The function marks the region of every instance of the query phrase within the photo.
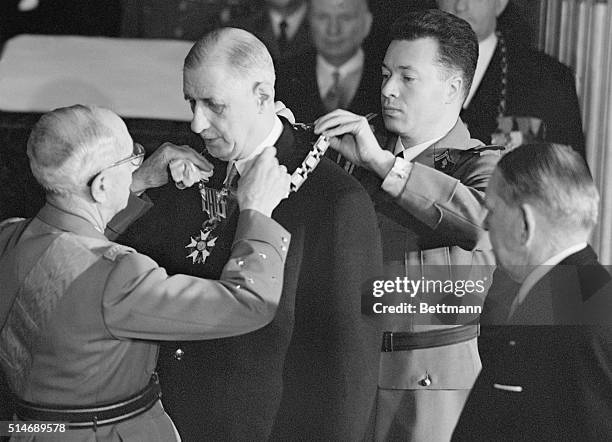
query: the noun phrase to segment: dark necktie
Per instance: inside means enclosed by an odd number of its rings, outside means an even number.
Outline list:
[[[287,51],[288,41],[287,29],[288,25],[286,21],[282,20],[279,25],[279,31],[280,29],[278,40],[279,51],[282,55]]]
[[[329,112],[333,110],[337,109],[342,106],[342,93],[340,81],[340,74],[337,70],[332,73],[333,82],[332,85],[328,91],[323,99],[323,103],[326,111]]]

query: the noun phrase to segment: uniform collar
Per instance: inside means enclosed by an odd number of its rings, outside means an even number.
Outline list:
[[[74,233],[78,235],[107,240],[105,236],[94,227],[92,223],[79,215],[73,214],[52,204],[47,202],[44,207],[40,210],[36,216],[39,220],[60,230]]]

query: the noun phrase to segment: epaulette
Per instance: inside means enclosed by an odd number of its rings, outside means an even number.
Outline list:
[[[500,156],[506,148],[502,145],[480,145],[467,150],[466,152],[471,152],[477,154],[481,156],[486,155],[495,155]]]
[[[113,244],[104,252],[103,257],[111,261],[116,261],[118,257],[120,257],[132,253],[136,253],[136,250],[132,248],[118,244]]]

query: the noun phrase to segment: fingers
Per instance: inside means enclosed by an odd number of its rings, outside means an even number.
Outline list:
[[[314,132],[317,134],[322,134],[329,137],[341,135],[347,133],[356,133],[362,130],[364,125],[369,126],[366,118],[365,117],[343,110],[339,109],[326,114],[315,121],[315,125]]]
[[[204,157],[189,146],[185,145],[176,145],[172,143],[166,142],[159,146],[158,150],[161,150],[168,164],[175,160],[187,160],[201,170],[210,171],[213,169],[213,165]]]
[[[241,210],[252,209],[257,210],[269,217],[280,201],[288,197],[290,188],[290,177],[285,166],[279,165],[276,155],[276,149],[273,147],[267,147],[262,152],[253,162],[252,165],[240,179],[238,185],[237,198]]]
[[[169,169],[173,180],[177,188],[182,189],[189,187],[200,181],[207,181],[212,175],[213,171],[201,170],[192,163],[191,161],[183,159],[173,160],[169,163]]]

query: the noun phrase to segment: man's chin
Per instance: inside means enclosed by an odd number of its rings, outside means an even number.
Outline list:
[[[398,134],[407,132],[407,126],[404,121],[403,121],[398,118],[390,116],[384,115],[383,119],[385,127],[389,132]]]
[[[233,155],[233,150],[227,143],[216,141],[210,142],[205,142],[205,146],[208,153],[215,158],[224,161],[228,161],[232,159]]]

